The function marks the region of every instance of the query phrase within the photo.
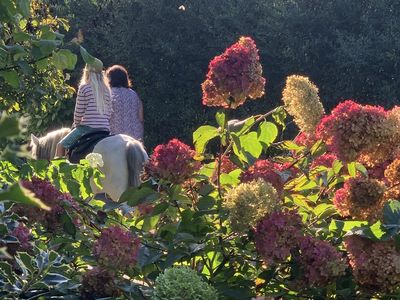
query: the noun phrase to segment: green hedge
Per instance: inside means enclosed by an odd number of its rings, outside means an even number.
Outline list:
[[[333,1],[286,0],[222,0],[218,1],[134,0],[70,0],[66,1],[52,1],[57,15],[69,17],[71,25],[71,36],[81,29],[84,35],[86,47],[108,65],[118,63],[126,66],[133,78],[135,88],[139,93],[145,105],[145,141],[148,148],[176,136],[188,142],[192,139],[190,133],[194,128],[213,118],[214,111],[201,105],[201,84],[204,79],[209,60],[219,54],[242,35],[252,36],[258,45],[265,75],[268,79],[265,98],[246,105],[235,112],[238,118],[255,112],[260,113],[275,105],[280,99],[285,77],[294,73],[307,75],[319,86],[325,106],[329,109],[342,99],[351,98],[359,101],[390,106],[399,98],[399,68],[398,61],[400,44],[398,16],[400,12],[400,5],[388,0],[374,1],[337,0]]]

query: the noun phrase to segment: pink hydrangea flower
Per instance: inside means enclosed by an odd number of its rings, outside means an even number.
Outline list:
[[[145,167],[148,174],[156,178],[164,179],[176,184],[182,183],[193,175],[193,173],[199,170],[201,165],[198,161],[194,160],[195,155],[195,151],[188,146],[177,139],[172,139],[166,144],[157,146],[154,151]]]
[[[22,181],[22,185],[34,193],[37,198],[38,198],[51,208],[50,212],[35,207],[23,205],[16,205],[14,209],[16,213],[27,217],[29,221],[41,223],[46,228],[51,231],[57,230],[62,226],[60,216],[66,211],[79,211],[79,206],[78,204],[69,193],[62,193],[51,183],[49,181],[33,177],[30,181],[26,180]]]
[[[303,272],[303,276],[301,280],[305,285],[322,286],[330,283],[338,277],[345,274],[346,264],[343,258],[336,248],[331,245],[328,242],[316,239],[310,236],[300,237],[299,244],[299,248],[300,252],[299,261]]]
[[[95,243],[92,251],[97,258],[99,264],[109,269],[122,270],[126,270],[133,267],[136,263],[140,244],[139,238],[134,237],[132,233],[117,226],[113,226],[102,230],[101,234]]]
[[[259,61],[258,50],[254,41],[249,37],[241,37],[238,42],[227,48],[223,54],[215,57],[209,64],[209,70],[207,74],[206,79],[202,85],[203,97],[202,101],[203,105],[212,106],[219,106],[228,108],[235,108],[243,104],[247,98],[255,99],[264,95],[264,88],[266,81],[262,76],[262,67]]]
[[[256,248],[259,253],[267,263],[272,264],[283,262],[290,256],[292,250],[298,247],[299,238],[302,236],[302,231],[303,225],[300,217],[296,211],[275,211],[268,214],[258,222],[255,232],[255,238]]]
[[[353,274],[358,284],[365,289],[371,290],[375,292],[380,291],[388,293],[400,293],[400,252],[393,241],[376,242],[354,235],[352,235],[345,238],[345,245],[353,272]]]
[[[330,153],[326,153],[318,157],[313,161],[311,165],[311,169],[315,168],[318,166],[323,166],[329,168],[331,168],[333,164],[334,161],[338,159],[337,158],[336,155]]]
[[[259,178],[263,179],[267,182],[271,183],[272,185],[277,191],[280,195],[282,193],[284,184],[282,177],[278,174],[288,167],[277,163],[266,160],[257,160],[249,169],[242,173],[241,178],[240,177],[241,182],[249,182]]]
[[[333,203],[337,209],[341,216],[345,217],[349,216],[357,220],[365,220],[373,222],[380,218],[384,203],[385,185],[380,181],[375,179],[360,177],[349,178],[344,184],[343,188],[337,190],[334,196]]]
[[[89,300],[101,298],[111,297],[115,297],[120,296],[121,292],[114,281],[115,275],[108,270],[104,269],[100,267],[96,267],[83,274],[82,279],[82,284],[80,290],[82,299]]]
[[[330,151],[334,153],[340,160],[346,162],[359,161],[367,164],[373,166],[386,160],[391,156],[397,147],[399,134],[398,129],[398,125],[382,107],[366,105],[361,105],[351,100],[347,100],[332,110],[331,114],[323,118],[317,128],[317,137],[323,139],[326,143]]]

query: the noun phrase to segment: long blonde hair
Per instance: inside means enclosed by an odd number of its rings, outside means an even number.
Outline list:
[[[82,77],[80,82],[80,86],[87,84],[90,84],[91,88],[92,88],[96,103],[96,107],[97,111],[101,114],[105,114],[111,110],[111,94],[109,85],[106,77],[102,71],[101,73],[89,71],[88,67],[85,67],[83,71]]]

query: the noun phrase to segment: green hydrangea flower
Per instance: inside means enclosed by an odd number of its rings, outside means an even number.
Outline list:
[[[188,267],[175,267],[166,270],[158,276],[155,282],[154,291],[152,300],[217,300],[218,298],[217,292],[215,288],[203,281],[201,277],[193,270]]]
[[[229,219],[233,230],[237,232],[245,232],[256,225],[258,221],[268,213],[276,210],[281,207],[281,201],[275,188],[269,183],[260,178],[250,182],[242,183],[227,192],[225,197],[224,206],[229,210]]]

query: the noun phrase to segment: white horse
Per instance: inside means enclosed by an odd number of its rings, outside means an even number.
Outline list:
[[[102,191],[95,184],[91,183],[92,189],[94,194],[99,193],[105,193],[116,202],[129,186],[138,187],[141,182],[140,177],[144,164],[148,160],[148,156],[141,142],[127,135],[117,134],[103,139],[97,143],[92,152],[101,154],[104,164],[100,169],[106,177],[102,181]],[[51,132],[41,138],[31,135],[31,151],[33,158],[38,159],[50,160],[54,158],[58,142],[71,131],[69,128],[62,128]]]

